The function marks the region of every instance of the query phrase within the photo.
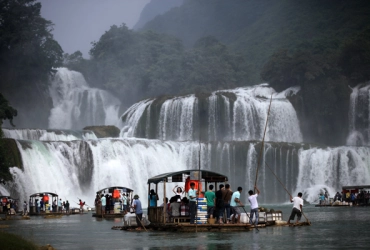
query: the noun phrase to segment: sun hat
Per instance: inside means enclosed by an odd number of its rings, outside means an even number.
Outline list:
[[[134,196],[134,199],[138,199],[139,197],[136,193]]]

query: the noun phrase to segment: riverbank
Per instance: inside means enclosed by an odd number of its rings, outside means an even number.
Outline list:
[[[6,232],[2,230],[0,230],[0,245],[2,250],[12,250],[16,249],[29,250],[55,250],[52,246],[48,245],[44,246],[39,246],[33,242],[29,240],[25,239],[21,236],[11,233]],[[7,227],[3,227],[1,229],[5,228]]]

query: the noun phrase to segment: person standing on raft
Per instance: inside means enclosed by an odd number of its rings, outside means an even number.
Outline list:
[[[303,204],[302,194],[303,193],[299,192],[297,197],[294,197],[290,196],[290,200],[293,204],[293,208],[290,216],[288,222],[287,220],[287,224],[291,224],[290,221],[290,220],[294,220],[295,216],[296,215],[297,215],[297,219],[296,223],[298,223],[301,218],[302,214]]]
[[[248,199],[251,205],[250,216],[250,224],[253,225],[253,221],[252,221],[255,214],[255,226],[258,231],[257,224],[258,226],[258,220],[259,216],[258,211],[258,204],[257,197],[258,197],[260,193],[260,192],[256,185],[255,188],[257,192],[257,194],[254,194],[252,190],[249,190],[248,195],[249,193],[249,197]]]

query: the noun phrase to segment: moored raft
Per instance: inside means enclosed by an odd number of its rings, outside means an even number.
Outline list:
[[[97,197],[100,197],[95,205],[95,213],[92,214],[93,217],[104,218],[118,218],[123,217],[127,214],[128,210],[121,210],[122,205],[121,200],[124,193],[127,198],[127,207],[128,207],[133,198],[133,190],[129,188],[120,186],[113,186],[111,187],[107,187],[100,190],[96,192]],[[106,209],[105,211],[102,211],[102,207],[100,199],[103,195],[107,198]]]
[[[58,201],[58,194],[50,192],[41,192],[30,195],[29,202],[29,215],[36,216],[43,216],[51,214],[56,215],[62,215],[66,212],[62,210],[61,212],[57,211],[58,207],[57,206],[53,206],[52,203],[54,201]],[[38,210],[38,201],[40,201],[43,200],[44,204],[43,206],[39,208],[39,213]]]

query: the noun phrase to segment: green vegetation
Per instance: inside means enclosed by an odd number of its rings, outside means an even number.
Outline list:
[[[41,4],[36,2],[36,0],[21,0],[17,1],[5,0],[0,0],[0,78],[1,80],[0,91],[10,102],[15,108],[24,110],[17,118],[18,122],[26,119],[30,121],[34,120],[34,124],[47,123],[51,101],[47,95],[49,75],[53,72],[51,68],[61,65],[63,52],[60,46],[53,38],[51,32],[53,24],[40,16]],[[28,126],[32,127],[33,124],[29,121]]]
[[[9,167],[16,166],[20,166],[22,165],[19,152],[15,144],[14,140],[7,139],[3,139],[3,132],[1,128],[3,120],[9,120],[12,125],[14,126],[12,122],[13,118],[17,115],[17,110],[9,106],[8,102],[0,92],[0,181],[2,182],[7,181],[13,179],[9,171]]]
[[[86,78],[93,86],[109,90],[114,93],[126,104],[130,105],[140,99],[161,95],[178,95],[236,87],[237,83],[241,82],[245,72],[238,66],[244,59],[230,52],[226,46],[211,36],[200,38],[192,49],[185,50],[181,41],[171,36],[156,33],[149,31],[138,33],[128,29],[124,24],[119,27],[113,26],[102,36],[98,42],[93,43],[93,47],[90,52],[91,60],[83,59],[80,52],[76,52],[71,55],[65,55],[65,63],[69,68],[82,72]]]

